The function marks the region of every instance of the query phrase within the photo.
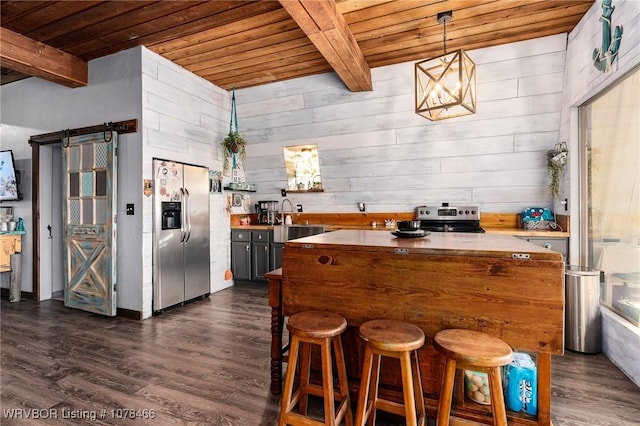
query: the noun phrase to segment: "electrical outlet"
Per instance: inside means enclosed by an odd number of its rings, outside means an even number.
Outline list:
[[[302,213],[303,211],[303,209],[301,204],[297,204],[296,207],[298,213]]]
[[[360,202],[359,201],[358,206],[360,212],[365,212],[366,210],[366,206],[364,202]]]

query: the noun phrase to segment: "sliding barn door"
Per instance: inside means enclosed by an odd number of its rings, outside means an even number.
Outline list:
[[[64,203],[63,209],[65,232],[64,251],[65,271],[65,306],[109,316],[116,316],[116,241],[115,237],[116,191],[116,161],[117,133],[109,131],[63,139]]]

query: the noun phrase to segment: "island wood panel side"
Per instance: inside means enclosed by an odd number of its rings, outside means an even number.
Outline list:
[[[285,315],[307,309],[336,309],[350,321],[350,325],[356,325],[373,318],[394,318],[412,322],[421,327],[429,337],[443,329],[457,327],[485,331],[503,339],[516,349],[557,354],[563,354],[564,328],[564,267],[562,262],[502,259],[483,257],[432,255],[407,255],[360,251],[356,253],[329,249],[305,249],[286,246],[283,252],[283,302]]]

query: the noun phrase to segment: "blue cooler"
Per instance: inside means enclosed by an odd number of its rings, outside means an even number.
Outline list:
[[[503,378],[505,382],[504,389],[506,405],[508,409],[517,412],[523,411],[528,414],[533,415],[537,415],[537,369],[535,363],[529,354],[514,352],[512,362],[505,366]]]

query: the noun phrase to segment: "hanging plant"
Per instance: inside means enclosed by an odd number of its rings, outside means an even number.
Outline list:
[[[238,168],[238,162],[242,162],[246,156],[246,140],[238,133],[238,124],[236,108],[235,93],[235,88],[232,88],[231,113],[229,132],[227,136],[223,140],[221,144],[223,149],[224,164],[223,165],[224,174],[228,175],[231,165],[233,169]]]
[[[549,188],[552,198],[555,199],[559,198],[560,192],[560,184],[562,175],[566,162],[568,151],[564,142],[556,145],[553,150],[549,150],[547,153],[547,166],[550,180],[549,183]]]
[[[224,167],[225,174],[229,174],[230,166],[237,169],[238,165],[238,160],[241,162],[246,158],[246,140],[236,131],[228,134],[222,142],[224,159],[223,167]]]

